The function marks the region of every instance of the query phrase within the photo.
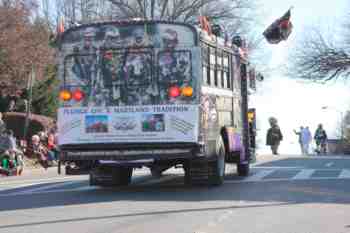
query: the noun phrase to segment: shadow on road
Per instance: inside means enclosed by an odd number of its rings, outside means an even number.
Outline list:
[[[180,202],[231,201],[283,203],[286,205],[312,203],[325,203],[350,204],[349,185],[350,181],[345,179],[329,180],[311,180],[289,181],[259,182],[227,183],[218,187],[191,187],[183,185],[183,176],[179,176],[173,180],[158,184],[146,185],[133,185],[129,187],[121,188],[113,188],[81,191],[77,192],[68,191],[64,192],[40,193],[28,195],[4,196],[0,196],[0,211],[18,210],[60,206],[72,206],[76,205],[106,203],[113,202],[114,205],[118,205],[118,201],[149,202],[153,201],[162,202]],[[289,166],[297,166],[294,164],[300,164],[307,165],[303,159],[295,158],[288,158],[262,164],[258,166],[281,166],[286,163]],[[169,210],[169,212],[139,212],[134,215],[149,215],[184,212],[216,210],[216,208],[211,209],[198,209],[176,210]],[[48,224],[63,221],[80,221],[89,220],[89,218],[82,218],[80,219],[75,219],[28,223],[32,225]],[[131,216],[132,215],[114,215],[110,216],[103,216],[100,218],[115,218]],[[0,228],[8,228],[16,225],[0,225]],[[238,206],[228,206],[220,208],[241,208]],[[236,175],[230,174],[226,179],[230,179]]]

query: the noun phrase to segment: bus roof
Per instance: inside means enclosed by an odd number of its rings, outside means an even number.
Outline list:
[[[224,49],[233,51],[242,58],[245,57],[238,51],[241,49],[234,45],[229,41],[225,41],[225,39],[221,37],[217,37],[214,35],[210,35],[204,30],[200,28],[184,22],[173,21],[157,20],[152,20],[134,19],[132,20],[125,20],[113,21],[99,22],[81,25],[69,28],[62,35],[60,39],[60,43],[65,42],[65,37],[73,32],[82,30],[86,28],[93,27],[114,26],[118,27],[119,26],[130,26],[135,25],[133,26],[148,25],[160,24],[169,25],[174,25],[186,27],[193,32],[195,44],[198,44],[199,38],[204,41],[214,46],[219,46]]]
[[[187,27],[194,33],[196,37],[196,42],[198,38],[196,29],[194,26],[187,23],[174,21],[156,20],[141,20],[135,19],[133,20],[127,20],[111,21],[99,22],[87,24],[71,27],[65,31],[64,32],[61,37],[61,41],[63,42],[66,36],[72,32],[81,30],[82,29],[92,27],[96,27],[112,25],[117,26],[129,26],[134,25],[136,26],[141,25],[162,24],[169,24]]]

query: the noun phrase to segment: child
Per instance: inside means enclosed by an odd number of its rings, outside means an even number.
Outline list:
[[[17,163],[16,171],[16,175],[19,176],[21,175],[23,171],[24,165],[23,155],[19,153],[20,154],[16,154],[16,165]]]
[[[6,152],[1,156],[0,166],[1,164],[0,169],[0,174],[7,176],[9,175],[9,157]]]

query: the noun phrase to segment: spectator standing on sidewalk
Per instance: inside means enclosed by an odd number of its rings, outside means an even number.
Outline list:
[[[326,153],[327,139],[328,139],[326,131],[323,128],[322,124],[319,124],[317,129],[314,135],[314,137],[316,144],[317,150],[316,148],[316,153],[318,154],[322,153],[324,154]]]
[[[300,126],[300,130],[298,131],[294,130],[294,132],[298,137],[298,141],[300,145],[301,153],[302,155],[306,154],[304,152],[304,148],[302,140],[302,133],[304,129],[304,127],[302,126]]]
[[[270,117],[269,119],[270,127],[267,132],[266,143],[267,146],[268,144],[271,148],[272,152],[274,155],[278,155],[278,148],[280,144],[280,140],[281,142],[283,140],[283,136],[277,122],[277,119],[273,117]]]
[[[307,126],[303,129],[301,137],[303,147],[303,151],[305,155],[309,155],[309,147],[312,140],[312,135],[310,131],[308,126]]]
[[[53,161],[57,161],[58,159],[58,148],[56,144],[55,143],[55,139],[54,134],[50,133],[48,135],[47,143],[48,155]]]
[[[33,135],[32,138],[32,146],[33,152],[39,163],[46,169],[48,168],[47,150],[43,144],[42,144],[39,136],[37,135]]]
[[[1,135],[5,134],[6,130],[6,125],[4,121],[3,120],[3,116],[1,112],[0,113],[0,135]]]
[[[13,98],[12,98],[9,103],[9,105],[7,111],[8,112],[15,112],[16,110],[16,100]]]

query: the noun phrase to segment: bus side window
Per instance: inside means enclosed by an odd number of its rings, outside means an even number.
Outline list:
[[[222,72],[223,70],[223,66],[222,61],[223,63],[222,55],[223,55],[222,51],[218,49],[217,52],[217,60],[216,69],[218,84],[217,86],[221,88],[224,88],[223,76]]]
[[[210,72],[210,67],[209,64],[206,68],[206,74],[207,84],[210,85],[211,84],[211,80],[210,82],[211,78],[210,80],[211,73]]]
[[[217,86],[217,78],[215,70],[216,69],[215,65],[216,67],[216,53],[215,48],[211,47],[210,48],[210,84],[214,86]]]
[[[202,70],[203,76],[202,74],[203,83],[207,85],[210,85],[210,73],[209,56],[209,47],[205,44],[203,42],[202,47]]]
[[[231,58],[231,64],[232,62],[231,69],[231,80],[232,86],[235,91],[239,91],[240,93],[240,69],[237,63],[237,57],[233,56]]]
[[[223,79],[224,87],[228,89],[231,89],[230,69],[230,54],[225,52],[224,51],[223,58]]]

